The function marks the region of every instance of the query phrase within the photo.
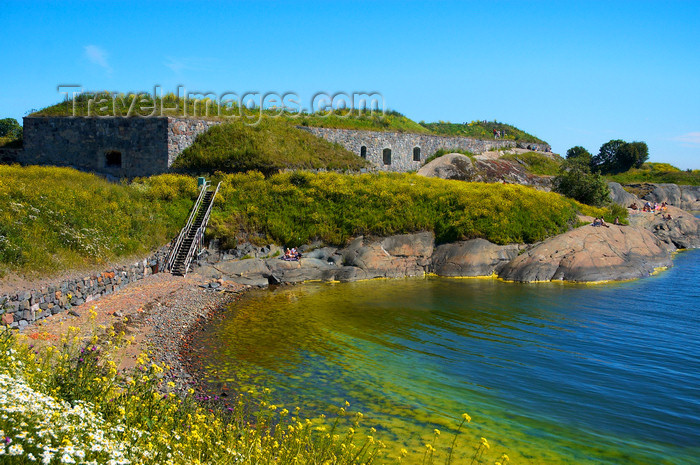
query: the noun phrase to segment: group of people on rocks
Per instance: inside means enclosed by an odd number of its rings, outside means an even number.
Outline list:
[[[502,130],[496,130],[494,127],[493,132],[494,138],[500,138],[505,137],[506,133],[505,130],[501,131]]]
[[[668,209],[668,203],[664,201],[660,204],[656,202],[652,203],[648,201],[644,203],[641,209],[641,212],[649,212],[653,213],[662,212],[662,218],[667,221],[671,220],[672,218],[670,214],[664,214]],[[636,202],[630,205],[629,208],[636,212],[640,210],[640,209]]]
[[[301,258],[302,254],[298,252],[296,248],[291,248],[293,249],[286,248],[285,254],[281,257],[283,259],[281,260],[290,261],[297,261]]]
[[[668,207],[667,201],[660,204],[655,201],[653,204],[648,201],[644,203],[641,209],[642,212],[652,212],[667,211]],[[630,209],[637,211],[639,208],[636,201],[629,206]]]

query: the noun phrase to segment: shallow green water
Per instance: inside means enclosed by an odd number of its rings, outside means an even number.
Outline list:
[[[329,411],[346,400],[380,430],[378,436],[415,451],[432,438],[433,427],[441,429],[443,446],[450,442],[448,434],[464,411],[474,418],[460,445],[485,435],[493,445],[491,457],[507,451],[512,463],[641,464],[700,464],[700,250],[678,255],[672,269],[645,280],[611,285],[515,284],[493,280],[439,278],[371,281],[345,284],[311,284],[252,292],[218,321],[210,325],[197,341],[205,348],[210,382],[227,384],[230,389],[251,386],[270,386],[274,402],[290,408],[300,404],[308,416]]]

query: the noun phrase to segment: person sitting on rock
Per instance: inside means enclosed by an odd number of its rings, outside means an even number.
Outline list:
[[[603,225],[602,224],[602,219],[597,217],[596,217],[591,225],[595,227]]]
[[[616,216],[614,220],[614,224],[616,225],[620,225],[619,216]]]
[[[297,260],[299,260],[301,257],[301,253],[297,251],[297,249],[296,248],[292,248],[291,253],[292,259]]]
[[[629,208],[636,211],[637,209],[638,211],[638,206],[636,202],[635,202],[631,204]]]

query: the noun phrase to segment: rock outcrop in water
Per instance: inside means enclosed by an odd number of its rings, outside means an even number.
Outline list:
[[[581,227],[549,239],[525,252],[506,265],[499,274],[501,278],[513,281],[528,282],[561,280],[565,281],[586,282],[633,279],[648,276],[657,268],[671,266],[670,248],[658,239],[649,231],[637,227],[612,225],[595,227],[590,225]]]
[[[307,253],[298,261],[284,261],[279,258],[235,260],[222,261],[200,271],[213,277],[224,276],[233,281],[244,284],[257,285],[284,283],[296,283],[309,280],[336,281],[344,282],[376,278],[391,278],[411,276],[422,276],[430,272],[443,276],[491,276],[517,255],[521,246],[515,245],[498,246],[482,239],[477,239],[436,246],[432,231],[377,239],[358,237],[345,248],[339,249],[330,247],[318,248]]]
[[[488,276],[498,272],[518,255],[521,246],[515,244],[500,246],[483,239],[472,240],[440,245],[436,249],[433,255],[429,269],[434,273],[441,276],[460,277]]]

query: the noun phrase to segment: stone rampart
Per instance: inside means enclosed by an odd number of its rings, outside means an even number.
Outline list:
[[[176,118],[168,117],[168,168],[175,160],[187,147],[191,146],[198,135],[207,131],[212,127],[222,123],[219,121],[201,120],[181,118]]]
[[[165,269],[169,246],[165,246],[150,256],[133,264],[111,269],[99,274],[65,281],[59,284],[38,289],[23,291],[10,295],[0,295],[0,324],[14,328],[23,328],[33,322],[58,313],[70,310],[74,306],[98,299],[103,295],[108,295],[120,289],[127,284],[144,278]]]
[[[528,148],[532,150],[551,151],[550,145],[517,142],[512,140],[483,140],[464,137],[455,137],[410,133],[368,131],[297,126],[317,136],[338,144],[366,159],[383,171],[394,171],[405,172],[419,169],[424,163],[426,159],[440,149],[455,150],[467,150],[475,154],[479,154],[489,150],[515,147]]]
[[[168,168],[168,118],[60,117],[24,117],[24,152],[19,161],[24,164],[34,164],[62,166],[70,166],[80,170],[99,173],[120,178],[124,177],[145,176],[165,172]]]

